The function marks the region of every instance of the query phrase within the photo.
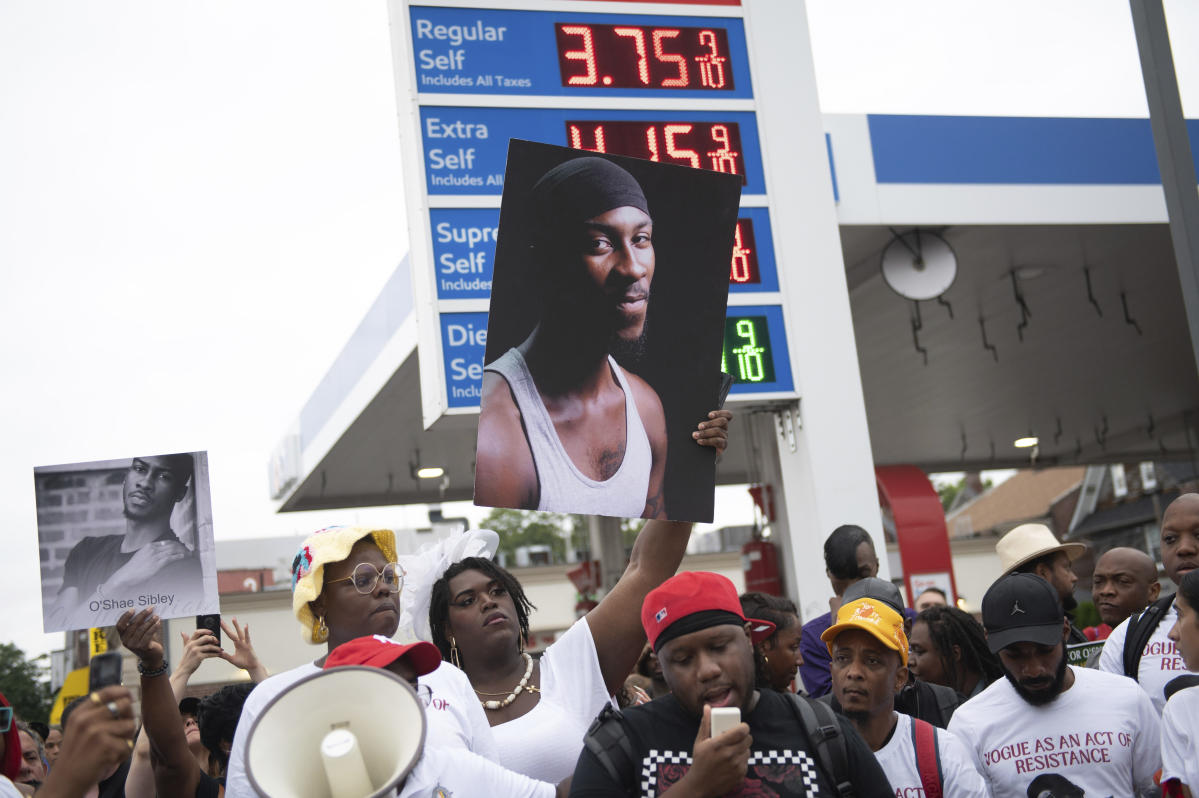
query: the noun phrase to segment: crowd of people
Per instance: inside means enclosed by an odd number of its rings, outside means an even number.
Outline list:
[[[292,562],[292,607],[304,640],[322,649],[312,663],[268,676],[252,646],[249,629],[234,620],[221,624],[231,652],[204,628],[181,638],[183,656],[171,671],[154,608],[127,612],[116,624],[122,643],[139,660],[140,704],[123,685],[104,686],[70,704],[54,730],[18,720],[0,695],[0,796],[253,796],[270,794],[248,753],[254,727],[292,687],[348,665],[383,669],[419,699],[422,747],[396,788],[400,796],[707,795],[846,796],[1189,796],[1199,782],[1199,631],[1199,494],[1183,494],[1166,508],[1160,529],[1161,563],[1176,592],[1163,595],[1156,566],[1142,551],[1112,548],[1096,561],[1092,593],[1103,624],[1081,630],[1074,624],[1077,544],[1062,543],[1043,525],[1023,525],[1008,532],[996,546],[1005,573],[984,591],[980,621],[937,590],[923,591],[909,608],[894,583],[877,578],[878,558],[869,535],[857,526],[837,527],[823,546],[832,595],[829,613],[804,622],[791,600],[760,593],[738,595],[732,581],[716,573],[678,571],[691,526],[650,519],[637,535],[625,574],[600,602],[538,656],[526,650],[532,606],[517,578],[492,560],[487,545],[453,545],[432,564],[398,554],[391,530],[334,526],[310,535]],[[249,672],[252,682],[224,688],[200,700],[187,696],[188,678],[208,658],[221,658]],[[1070,656],[1079,641],[1102,640],[1102,651],[1085,665]],[[709,439],[721,449],[728,416],[721,414]]]

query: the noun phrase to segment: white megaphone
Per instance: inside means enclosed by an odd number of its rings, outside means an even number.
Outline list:
[[[322,671],[300,679],[270,700],[249,731],[245,758],[248,778],[257,793],[274,798],[363,798],[392,795],[422,756],[426,727],[423,703],[409,684],[389,671],[367,666],[345,666]]]

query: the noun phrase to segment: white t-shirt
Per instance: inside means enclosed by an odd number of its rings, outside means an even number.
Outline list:
[[[540,700],[532,710],[523,716],[492,727],[499,753],[499,762],[506,768],[539,781],[557,784],[573,774],[587,729],[609,699],[589,625],[585,619],[579,619],[563,636],[548,647],[540,659]]]
[[[912,729],[912,717],[897,712],[897,726],[890,739],[875,755],[897,798],[922,798],[925,794],[918,768]],[[939,728],[935,729],[940,758],[943,794],[957,798],[990,798],[981,773],[976,770],[973,758],[962,742],[949,732]]]
[[[1162,780],[1176,778],[1189,787],[1193,794],[1199,794],[1199,686],[1182,689],[1173,695],[1167,703],[1163,712],[1161,736]]]
[[[1188,672],[1182,657],[1175,643],[1167,638],[1177,619],[1177,611],[1172,603],[1147,643],[1138,667],[1138,681],[1151,699],[1159,715],[1165,705],[1164,686],[1175,678]],[[1115,628],[1104,643],[1099,662],[1099,670],[1124,675],[1123,651],[1130,618]]]
[[[24,798],[15,786],[13,782],[4,775],[0,775],[0,798]]]
[[[459,749],[428,749],[406,780],[398,798],[466,798],[470,796],[494,796],[498,798],[554,798],[555,785],[537,781],[505,769],[501,766],[471,752]]]
[[[1005,677],[956,709],[948,727],[966,745],[995,798],[1027,798],[1032,781],[1067,781],[1084,790],[1087,796],[1133,796],[1137,788],[1151,786],[1160,762],[1159,718],[1147,696],[1132,680],[1100,671],[1070,666],[1076,680],[1071,687],[1046,706],[1034,706],[1022,699]]]
[[[426,709],[427,726],[425,746],[426,752],[435,749],[468,749],[488,759],[497,758],[497,750],[492,732],[465,674],[451,664],[443,662],[436,670],[419,678],[419,683],[427,685],[432,692],[430,704]],[[226,779],[226,795],[232,798],[257,795],[250,784],[245,768],[245,748],[246,738],[256,718],[269,701],[301,678],[322,671],[315,664],[309,663],[271,677],[256,686],[246,699],[231,748]]]

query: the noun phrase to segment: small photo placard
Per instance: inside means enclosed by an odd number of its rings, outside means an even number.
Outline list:
[[[154,606],[159,617],[168,618],[219,612],[207,452],[158,454],[34,468],[40,554],[44,632],[48,633],[112,625],[124,612]]]

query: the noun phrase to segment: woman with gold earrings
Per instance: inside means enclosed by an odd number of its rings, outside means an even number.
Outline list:
[[[274,696],[301,678],[320,671],[330,650],[361,636],[376,635],[389,638],[396,633],[400,616],[399,596],[405,572],[398,564],[393,531],[340,526],[323,529],[307,537],[292,563],[293,612],[301,625],[301,634],[306,643],[325,646],[325,652],[315,661],[276,675],[260,683],[248,696],[238,724],[229,759],[226,792],[232,795],[254,795],[244,768],[245,740],[258,714]],[[446,748],[463,747],[489,759],[496,760],[495,744],[486,719],[466,676],[446,663],[418,680],[430,688],[432,697],[427,708],[426,745]]]

